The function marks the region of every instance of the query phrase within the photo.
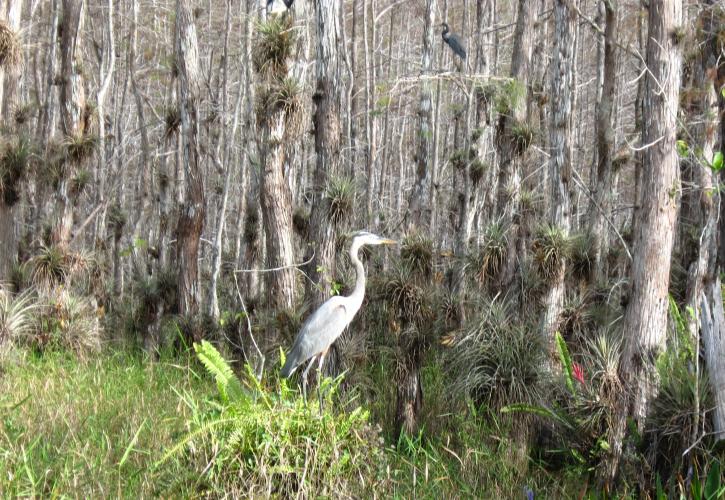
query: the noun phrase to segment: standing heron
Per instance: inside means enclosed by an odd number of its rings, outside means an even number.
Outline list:
[[[303,392],[306,393],[307,375],[317,358],[318,364],[318,372],[321,372],[325,356],[329,348],[351,322],[362,305],[365,292],[366,279],[364,267],[358,256],[358,250],[365,245],[397,244],[394,240],[384,238],[365,231],[358,231],[353,237],[350,252],[351,259],[356,269],[357,278],[354,290],[349,296],[333,296],[321,305],[304,323],[296,338],[292,348],[289,352],[281,372],[283,378],[289,378],[300,365],[311,359],[302,376],[303,380]]]
[[[444,22],[440,25],[443,29],[441,34],[443,41],[450,47],[452,51],[464,61],[466,60],[466,51],[459,37],[455,34],[450,32],[448,24]]]

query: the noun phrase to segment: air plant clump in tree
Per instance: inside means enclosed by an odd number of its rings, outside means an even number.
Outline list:
[[[485,229],[482,243],[478,252],[472,256],[476,279],[481,283],[488,283],[499,275],[505,263],[507,252],[507,239],[506,230],[500,222],[491,222]]]
[[[29,168],[34,157],[34,148],[29,139],[19,136],[16,140],[5,145],[0,155],[0,198],[6,206],[13,206],[19,199],[20,183],[25,176]]]
[[[306,238],[308,233],[310,220],[310,212],[303,207],[297,207],[293,214],[293,226],[296,233],[302,238]]]
[[[95,134],[84,133],[79,135],[71,135],[66,137],[63,144],[66,152],[67,158],[77,165],[92,157],[94,152],[98,146],[99,140]]]
[[[324,201],[329,220],[334,224],[338,225],[349,219],[353,214],[356,190],[355,185],[352,179],[345,177],[338,177],[334,176],[329,178],[324,193]]]
[[[480,307],[475,309],[480,313],[471,318],[456,338],[451,356],[451,365],[454,377],[453,389],[458,395],[471,397],[478,406],[484,407],[496,412],[509,405],[518,404],[539,404],[544,393],[545,369],[545,350],[540,336],[534,335],[523,325],[510,321],[513,315],[505,304],[484,299]],[[520,415],[521,420],[528,420],[528,416]]]
[[[514,122],[510,128],[509,133],[510,139],[517,154],[522,155],[533,143],[537,135],[537,131],[534,126],[526,122]]]
[[[295,44],[296,38],[293,26],[293,18],[289,16],[273,16],[265,22],[259,24],[257,28],[258,37],[254,45],[253,60],[255,70],[263,76],[281,78],[287,74],[287,63],[292,54]]]
[[[0,21],[0,67],[11,72],[17,72],[20,68],[22,64],[22,50],[20,39],[17,33],[4,21]]]
[[[593,271],[594,259],[594,240],[589,233],[578,233],[570,236],[570,241],[571,245],[570,252],[570,260],[567,270],[573,278],[587,281],[591,279]]]
[[[291,77],[287,77],[279,79],[275,79],[268,85],[260,89],[258,93],[256,105],[256,114],[259,126],[261,125],[277,112],[282,111],[284,115],[287,126],[285,132],[289,136],[293,136],[297,134],[302,123],[300,111],[302,107],[301,100],[302,89],[298,81]]]
[[[537,229],[535,238],[533,242],[533,248],[534,258],[540,275],[546,280],[554,279],[561,270],[564,264],[568,259],[570,255],[571,243],[568,237],[562,229],[556,226],[547,223],[542,225]]]
[[[432,276],[434,267],[434,252],[433,243],[431,239],[425,237],[419,233],[415,232],[405,237],[401,248],[401,259],[404,265],[410,270],[413,275],[427,280]]]
[[[164,130],[164,139],[168,140],[174,136],[178,131],[180,127],[181,123],[181,119],[179,110],[177,106],[168,106],[165,111],[164,116],[165,127]]]

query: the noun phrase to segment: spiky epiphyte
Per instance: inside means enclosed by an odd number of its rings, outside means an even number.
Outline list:
[[[429,317],[430,312],[426,302],[425,292],[413,275],[411,270],[407,266],[403,265],[395,269],[392,274],[385,282],[383,288],[383,297],[386,301],[390,305],[397,316],[407,323],[420,322]]]
[[[253,62],[256,71],[264,76],[271,77],[283,77],[287,72],[287,61],[291,57],[296,38],[293,26],[293,20],[291,16],[275,16],[270,18],[265,22],[258,25],[257,30],[258,38],[254,45]]]
[[[569,271],[571,275],[578,279],[585,280],[590,280],[592,276],[594,260],[594,250],[595,239],[588,233],[579,233],[571,236],[570,239],[571,246],[570,251],[570,262],[567,270]]]
[[[475,152],[469,148],[456,150],[452,155],[449,160],[453,167],[457,169],[462,170],[475,158]]]
[[[35,320],[35,310],[37,306],[31,291],[27,291],[18,295],[12,293],[1,285],[0,287],[0,350],[6,349],[9,343],[24,339],[32,330]]]
[[[549,224],[544,224],[537,229],[533,245],[534,258],[539,272],[544,279],[549,280],[553,279],[560,273],[565,262],[568,258],[570,253],[570,242],[567,235],[560,227]]]
[[[500,222],[492,222],[485,228],[483,240],[478,254],[474,256],[474,261],[476,272],[476,277],[479,282],[486,283],[495,278],[503,268],[506,259],[507,251],[507,240],[506,231]]]
[[[72,197],[76,197],[80,195],[91,182],[91,173],[86,169],[81,169],[75,173],[70,182],[70,193]]]
[[[513,115],[513,110],[517,108],[522,102],[526,93],[526,85],[514,79],[512,79],[502,84],[497,86],[495,92],[495,97],[496,111],[500,115],[509,117]]]
[[[594,324],[594,320],[592,312],[592,306],[589,294],[575,294],[568,298],[561,314],[560,327],[562,335],[567,339],[580,338],[584,338],[589,331],[593,329]]]
[[[355,191],[355,184],[351,179],[344,177],[331,177],[326,184],[324,195],[324,201],[329,220],[334,224],[340,224],[350,218],[354,211]]]
[[[99,143],[98,137],[93,134],[83,134],[79,135],[75,135],[67,136],[64,142],[67,158],[76,164],[80,164],[85,160],[91,158]]]
[[[512,125],[509,131],[510,139],[514,147],[516,153],[520,155],[524,153],[533,143],[536,136],[536,129],[530,124],[526,122],[517,122]]]
[[[181,120],[180,113],[178,107],[174,106],[170,106],[166,108],[164,116],[165,125],[164,132],[164,137],[167,141],[177,133],[179,129],[181,124]]]
[[[296,135],[302,122],[301,117],[301,99],[302,89],[298,81],[290,76],[282,79],[275,79],[269,84],[261,88],[258,93],[255,111],[258,123],[261,125],[267,122],[278,112],[282,112],[286,124],[285,133],[288,135]]]
[[[0,67],[15,73],[20,67],[22,63],[22,56],[21,43],[17,33],[4,21],[0,21]]]
[[[471,163],[469,169],[469,176],[474,185],[478,185],[483,179],[485,175],[489,168],[488,164],[479,158],[475,158]]]
[[[531,334],[524,326],[511,321],[511,311],[502,303],[484,299],[483,306],[476,309],[481,312],[471,318],[457,338],[451,358],[455,374],[454,388],[457,392],[473,397],[476,403],[497,411],[508,405],[520,403],[538,404],[542,393],[545,361],[545,350],[540,336]]]
[[[434,264],[434,253],[432,240],[423,236],[422,234],[416,232],[404,237],[401,249],[401,258],[403,262],[414,275],[427,279],[432,275]]]
[[[17,125],[22,125],[28,122],[35,108],[34,104],[29,103],[16,106],[13,112],[13,119]]]
[[[5,146],[0,156],[0,198],[6,206],[12,206],[19,200],[20,194],[19,184],[25,175],[29,167],[34,154],[32,145],[28,139],[24,137],[19,137],[16,141],[10,143]]]
[[[119,204],[115,203],[110,208],[108,214],[108,225],[111,230],[116,234],[120,236],[122,232],[124,226],[126,225],[128,217],[127,213],[125,212]]]

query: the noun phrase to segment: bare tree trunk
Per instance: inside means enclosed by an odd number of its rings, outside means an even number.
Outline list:
[[[310,225],[310,242],[314,255],[309,267],[309,274],[312,280],[308,282],[306,293],[314,309],[328,297],[335,274],[335,231],[337,222],[343,222],[331,218],[328,202],[325,198],[325,190],[329,179],[339,174],[341,161],[341,145],[342,131],[340,118],[342,94],[341,63],[341,48],[340,4],[339,0],[316,0],[314,4],[317,47],[316,68],[315,111],[313,119],[315,136],[316,164],[313,185],[314,190]]]
[[[275,103],[267,109],[257,108],[257,118],[260,140],[258,145],[263,171],[261,177],[261,205],[266,237],[267,267],[275,270],[266,274],[270,308],[291,309],[294,305],[297,292],[292,219],[292,195],[284,171],[286,153],[289,146],[288,121],[290,117],[284,107]],[[287,61],[283,61],[285,65],[272,75],[268,75],[264,83],[267,87],[264,92],[275,92],[274,87],[283,84],[283,79],[288,77]]]
[[[16,219],[19,211],[14,207],[19,200],[20,185],[5,185],[5,179],[0,179],[0,283],[7,281],[10,277],[14,263],[17,259],[17,235]],[[19,75],[15,70],[5,71],[0,66],[0,80],[5,79],[4,96],[0,88],[0,103],[2,110],[0,123],[10,128],[11,118],[11,113],[17,105]],[[0,12],[0,20],[6,17],[8,27],[17,33],[20,26],[20,14],[22,6],[22,0],[10,0],[5,6],[0,2],[3,11],[7,8],[6,12]],[[18,184],[21,179],[12,179],[13,184]]]
[[[423,79],[420,84],[420,94],[418,110],[418,122],[417,149],[415,157],[416,169],[416,179],[410,201],[407,226],[422,229],[426,228],[430,222],[430,207],[424,207],[430,187],[433,131],[432,126],[432,98],[431,85],[429,79]],[[426,13],[423,34],[423,47],[421,65],[421,72],[424,77],[431,71],[433,40],[433,27],[435,20],[436,0],[426,0]]]
[[[418,136],[416,160],[416,180],[409,208],[409,212],[406,216],[408,229],[424,229],[430,225],[430,207],[423,208],[430,190],[430,164],[432,157],[432,97],[430,81],[422,80],[418,112]],[[406,335],[401,334],[399,342],[403,368],[399,372],[397,384],[397,396],[395,426],[398,435],[403,431],[411,435],[417,430],[419,415],[423,401],[423,393],[420,373],[422,360],[422,354],[418,341],[407,342]],[[426,0],[426,12],[423,35],[422,74],[430,73],[432,57],[433,35],[433,28],[435,16],[436,0]]]
[[[206,208],[205,203],[203,176],[199,148],[199,113],[198,106],[201,82],[198,43],[191,5],[188,0],[176,0],[176,62],[178,69],[178,96],[179,114],[181,123],[182,161],[185,178],[185,189],[183,202],[179,209],[179,217],[177,225],[177,252],[179,313],[183,315],[196,315],[199,311],[201,298],[198,271],[199,242],[203,228]],[[194,332],[195,340],[199,340],[200,332]]]
[[[572,143],[571,122],[574,63],[574,44],[577,1],[572,6],[565,0],[555,0],[554,6],[555,22],[554,55],[552,73],[552,106],[550,132],[550,140],[552,153],[549,164],[549,177],[550,202],[548,218],[550,226],[554,231],[561,232],[564,238],[568,238],[571,225],[571,195]],[[546,344],[552,348],[554,333],[558,330],[561,312],[564,306],[565,292],[565,275],[566,263],[563,258],[549,270],[549,285],[544,298],[545,309],[542,332]]]
[[[83,27],[85,15],[85,0],[63,0],[62,34],[61,47],[61,67],[62,81],[60,94],[61,116],[61,126],[63,133],[69,141],[83,141],[86,132],[85,127],[84,113],[86,104],[83,78],[81,72],[81,48]],[[74,202],[70,187],[72,170],[79,165],[77,160],[70,158],[66,154],[66,165],[69,167],[60,182],[56,194],[56,221],[53,237],[55,243],[65,247],[70,241],[73,222]]]
[[[595,275],[593,277],[595,282],[606,276],[606,258],[608,251],[608,231],[607,220],[610,216],[613,202],[612,161],[615,133],[612,122],[614,102],[617,62],[616,58],[617,14],[614,8],[614,2],[607,0],[601,0],[600,4],[604,10],[605,30],[603,37],[603,58],[601,62],[601,78],[602,84],[600,98],[597,107],[596,127],[597,141],[597,157],[596,180],[589,210],[589,233],[593,240],[594,253],[592,265]]]
[[[625,312],[623,330],[626,334],[623,359],[620,365],[620,375],[625,387],[610,438],[611,453],[606,467],[604,480],[609,483],[616,477],[627,419],[632,418],[641,431],[652,400],[657,396],[659,385],[655,363],[665,347],[671,252],[673,245],[677,204],[678,162],[676,148],[676,118],[679,104],[681,50],[674,34],[682,25],[682,0],[651,0],[649,4],[649,30],[646,58],[648,72],[646,76],[643,144],[647,147],[644,159],[641,211],[634,238],[632,274],[630,297]]]

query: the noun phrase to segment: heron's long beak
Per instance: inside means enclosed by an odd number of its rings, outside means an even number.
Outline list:
[[[381,244],[393,245],[397,245],[399,243],[395,240],[383,238],[380,241]]]

